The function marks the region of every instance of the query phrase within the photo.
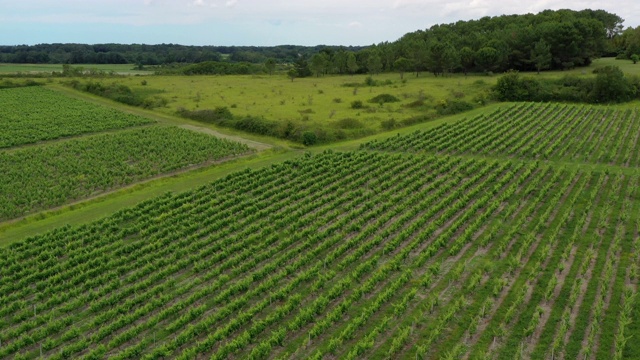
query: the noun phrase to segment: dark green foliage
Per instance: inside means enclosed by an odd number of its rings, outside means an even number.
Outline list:
[[[631,100],[637,92],[631,87],[629,82],[625,77],[623,72],[616,66],[606,66],[593,71],[597,74],[594,84],[593,89],[590,95],[591,101],[595,103],[600,103],[623,102]]]
[[[614,66],[608,66],[594,70],[597,78],[581,78],[569,75],[558,79],[544,79],[522,76],[514,71],[508,73],[499,78],[493,89],[493,93],[496,99],[502,101],[560,101],[594,103],[612,103],[629,101],[637,97],[640,84],[633,78],[626,78],[620,69]]]
[[[30,79],[25,81],[21,83],[17,82],[14,82],[8,79],[5,79],[0,82],[0,89],[13,88],[19,87],[38,86],[43,85],[43,83],[40,83]]]
[[[263,71],[263,67],[245,62],[235,63],[225,62],[209,61],[207,62],[197,63],[177,69],[178,73],[186,75],[242,75],[259,73]]]
[[[381,127],[385,130],[391,130],[399,126],[395,119],[391,118],[390,119],[384,120],[381,123]]]
[[[436,105],[436,110],[439,115],[450,115],[459,113],[467,111],[473,109],[473,105],[465,101],[461,100],[447,100]]]
[[[143,106],[145,98],[133,92],[128,86],[114,83],[106,85],[100,82],[95,81],[81,82],[74,80],[73,81],[67,82],[67,84],[78,90],[87,92],[129,105],[136,106]]]
[[[394,102],[398,102],[401,100],[396,97],[390,94],[380,94],[369,100],[368,101],[368,102],[381,104]]]
[[[356,100],[351,102],[351,108],[354,109],[360,109],[364,108],[364,105],[362,101],[360,100]]]
[[[353,129],[362,128],[365,126],[364,125],[360,120],[352,118],[345,118],[339,120],[335,122],[336,127],[343,129]]]
[[[240,118],[235,118],[227,107],[217,107],[214,109],[188,110],[183,108],[178,108],[177,115],[198,121],[236,129],[256,134],[280,137],[287,137],[284,133],[285,131],[290,137],[293,133],[292,129],[282,128],[278,122],[267,120],[261,117],[253,116],[248,116]]]
[[[214,109],[209,109],[195,110],[191,111],[184,108],[179,108],[177,111],[178,115],[195,120],[203,122],[211,123],[215,123],[230,119],[234,116],[227,107],[217,107]]]
[[[404,107],[411,108],[415,108],[420,107],[425,105],[425,104],[424,100],[420,99],[419,99],[417,100],[416,100],[404,105]]]
[[[313,132],[309,131],[302,133],[302,141],[305,146],[310,146],[316,144],[318,141],[318,136]]]

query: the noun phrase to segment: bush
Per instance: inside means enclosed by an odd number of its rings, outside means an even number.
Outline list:
[[[414,101],[404,105],[404,107],[409,108],[415,108],[424,106],[425,104],[424,100],[420,99]]]
[[[356,100],[351,102],[351,108],[354,109],[360,109],[364,108],[364,105],[362,101],[360,100]]]
[[[381,123],[381,127],[385,130],[391,130],[397,127],[398,125],[398,124],[395,119],[391,118],[390,119],[384,120]]]
[[[317,135],[313,132],[309,131],[302,133],[302,141],[305,146],[309,146],[313,145],[317,143],[318,139]]]
[[[350,129],[363,128],[364,124],[360,121],[358,119],[350,118],[344,118],[344,119],[337,120],[335,124],[338,128],[345,129]]]
[[[450,100],[439,103],[436,107],[436,110],[439,115],[450,115],[459,113],[473,109],[473,105],[465,101],[459,100]]]
[[[368,102],[381,104],[394,102],[398,102],[401,100],[396,97],[390,94],[380,94],[369,100],[368,101]]]
[[[233,116],[227,107],[216,107],[215,109],[189,110],[181,107],[177,109],[177,114],[183,117],[203,122],[210,123],[218,123],[224,120],[228,120],[233,118]]]

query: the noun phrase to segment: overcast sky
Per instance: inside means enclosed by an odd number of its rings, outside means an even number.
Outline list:
[[[406,33],[438,24],[505,14],[535,13],[545,9],[603,9],[625,18],[624,26],[640,25],[640,0],[593,1],[585,0],[325,0],[81,0],[0,0],[0,45],[51,43],[144,43],[148,44],[171,43],[190,45],[246,45],[267,46],[287,44],[304,45],[368,45],[385,41],[394,41]]]

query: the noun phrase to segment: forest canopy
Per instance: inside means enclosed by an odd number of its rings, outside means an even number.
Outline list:
[[[272,73],[274,64],[294,68],[297,77],[335,73],[340,74],[391,72],[412,72],[418,75],[422,72],[430,72],[437,75],[453,72],[501,72],[511,69],[521,71],[537,71],[551,69],[566,69],[589,65],[594,58],[605,56],[629,57],[640,51],[640,29],[624,29],[622,18],[605,10],[546,10],[537,14],[505,15],[438,25],[406,34],[394,42],[384,42],[365,47],[319,46],[312,47],[285,45],[269,47],[231,46],[190,46],[171,44],[148,45],[136,44],[127,45],[117,44],[49,44],[10,46],[0,46],[0,62],[15,63],[121,64],[128,63],[141,66],[179,64],[210,63],[205,67],[219,73],[258,71]],[[265,66],[216,66],[210,62],[227,63],[258,64]],[[189,71],[202,71],[201,67]]]

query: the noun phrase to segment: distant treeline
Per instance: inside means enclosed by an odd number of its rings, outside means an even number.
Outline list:
[[[178,63],[188,64],[209,61],[243,62],[257,64],[262,64],[268,59],[275,59],[280,63],[294,62],[300,57],[309,57],[323,49],[342,49],[346,51],[359,51],[364,47],[351,47],[318,45],[313,47],[292,45],[285,45],[269,47],[241,46],[190,46],[174,44],[147,45],[143,44],[98,44],[94,45],[80,44],[67,44],[58,43],[51,44],[0,46],[0,62],[7,63],[98,64],[123,64],[162,65]]]
[[[30,46],[0,46],[0,62],[21,63],[62,63],[75,64],[128,63],[140,66],[156,66],[160,72],[183,74],[245,74],[286,72],[291,78],[332,74],[378,73],[395,71],[401,74],[412,72],[417,76],[422,72],[430,72],[437,75],[455,72],[502,72],[508,70],[528,71],[552,69],[566,69],[589,65],[594,58],[605,56],[630,57],[640,52],[640,28],[623,30],[623,20],[618,15],[601,10],[546,10],[536,14],[506,15],[432,26],[428,29],[409,33],[394,42],[385,42],[365,47],[317,46],[311,47],[288,45],[269,47],[227,46],[187,46],[171,44],[151,45],[100,44],[96,45],[68,44],[45,44]]]

